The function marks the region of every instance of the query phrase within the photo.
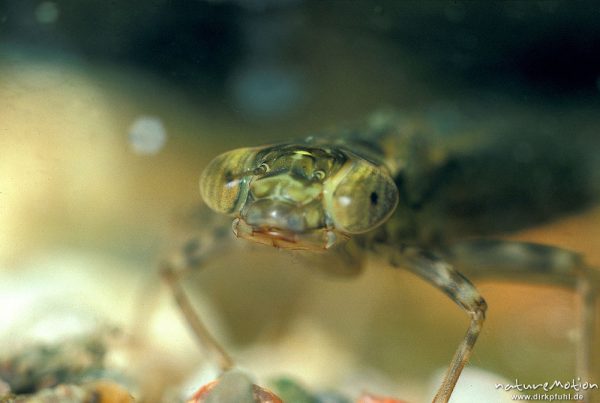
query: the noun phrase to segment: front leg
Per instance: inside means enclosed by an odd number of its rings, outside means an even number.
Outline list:
[[[473,279],[507,280],[561,286],[572,290],[578,294],[580,300],[579,337],[577,345],[577,376],[583,381],[593,381],[594,375],[598,376],[597,372],[593,371],[595,363],[591,362],[594,355],[593,343],[595,330],[597,295],[600,282],[600,272],[586,264],[582,256],[577,253],[557,247],[526,242],[484,239],[467,241],[455,244],[446,250],[446,255],[450,261],[454,262]],[[583,394],[591,394],[591,390],[584,390]]]
[[[449,264],[432,253],[416,247],[404,247],[399,250],[395,249],[392,252],[391,264],[396,267],[403,267],[418,275],[445,293],[467,313],[470,319],[469,327],[463,339],[455,353],[448,370],[434,398],[434,403],[448,402],[460,375],[471,354],[475,343],[481,331],[487,307],[486,303],[472,283]]]
[[[170,291],[182,315],[199,343],[212,357],[216,359],[222,372],[229,370],[235,365],[231,357],[211,333],[192,305],[181,283],[184,277],[194,271],[202,269],[210,265],[210,263],[219,257],[229,253],[235,240],[232,235],[229,221],[215,216],[205,209],[197,210],[197,217],[193,216],[187,220],[191,223],[195,218],[199,223],[200,231],[190,237],[184,245],[160,264],[160,274]]]
[[[221,371],[224,372],[230,369],[234,366],[234,361],[226,351],[211,333],[193,307],[190,301],[182,287],[181,282],[182,273],[179,272],[167,263],[163,263],[160,269],[160,273],[163,279],[170,289],[173,297],[186,321],[200,344],[218,361]]]

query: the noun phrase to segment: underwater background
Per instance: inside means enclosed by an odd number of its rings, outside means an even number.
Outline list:
[[[45,343],[58,345],[76,335],[88,335],[108,325],[121,332],[119,342],[111,342],[106,365],[117,375],[111,376],[142,401],[173,401],[205,384],[210,363],[194,341],[158,275],[157,263],[193,231],[188,213],[202,203],[197,187],[199,174],[213,156],[236,147],[266,144],[348,127],[380,109],[416,112],[443,122],[461,113],[463,105],[484,105],[491,122],[509,121],[523,114],[538,116],[540,120],[573,122],[563,140],[586,143],[585,160],[600,184],[600,7],[592,1],[521,1],[475,2],[244,0],[54,1],[0,0],[0,362],[15,352]],[[186,287],[213,330],[247,371],[262,380],[286,376],[311,390],[332,389],[350,396],[365,391],[423,402],[435,391],[435,373],[444,370],[467,326],[465,315],[437,290],[407,272],[388,270],[375,260],[358,279],[337,279],[308,270],[280,251],[267,249],[246,253],[242,246],[204,271],[185,279]],[[481,384],[489,399],[500,399],[492,379],[520,380],[533,383],[574,378],[578,302],[569,290],[531,284],[485,282],[477,285],[489,305],[488,317],[470,363],[469,384]],[[600,207],[597,202],[542,226],[497,237],[547,243],[581,252],[592,266],[600,267]]]

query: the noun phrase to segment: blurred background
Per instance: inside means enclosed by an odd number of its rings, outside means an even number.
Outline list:
[[[181,237],[181,217],[201,203],[197,183],[200,172],[212,157],[231,148],[291,139],[350,124],[381,107],[432,113],[460,108],[461,103],[486,104],[490,117],[511,120],[511,114],[534,113],[541,120],[567,118],[577,123],[565,138],[579,131],[589,143],[589,155],[581,156],[597,162],[600,149],[596,132],[600,125],[600,9],[594,2],[552,1],[463,2],[255,0],[40,1],[0,0],[0,341],[0,356],[11,353],[13,347],[60,341],[69,335],[108,324],[118,327],[131,340],[114,354],[110,364],[127,373],[136,396],[155,402],[186,384],[201,386],[193,375],[201,372],[207,357],[198,349],[157,276],[157,263]],[[290,263],[290,256],[275,250],[248,252],[241,246],[209,270],[186,279],[187,288],[215,331],[247,370],[261,379],[286,373],[312,389],[329,388],[359,393],[358,388],[420,402],[433,393],[435,372],[445,368],[468,324],[464,314],[439,292],[406,273],[371,266],[358,280],[335,280]],[[482,385],[492,399],[500,399],[490,378],[536,383],[574,377],[577,303],[571,292],[546,286],[484,283],[478,286],[489,303],[489,318],[469,366],[486,371],[473,373],[467,384]],[[600,209],[595,205],[526,232],[498,236],[550,243],[582,252],[593,265],[600,266]]]

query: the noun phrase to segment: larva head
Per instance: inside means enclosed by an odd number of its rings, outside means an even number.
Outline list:
[[[230,151],[215,158],[201,175],[200,185],[202,196],[209,207],[218,212],[234,216],[234,232],[240,237],[283,248],[300,249],[325,249],[353,234],[364,233],[378,226],[389,217],[395,208],[398,200],[398,191],[386,169],[337,146],[316,146],[301,144],[285,144],[260,148],[246,148]]]

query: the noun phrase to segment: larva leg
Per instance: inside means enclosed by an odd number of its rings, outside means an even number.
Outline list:
[[[391,262],[393,266],[406,268],[428,281],[446,294],[467,313],[470,319],[469,327],[452,360],[449,368],[434,398],[434,403],[448,402],[458,379],[471,354],[475,343],[481,331],[485,317],[486,303],[479,293],[469,280],[457,271],[449,264],[436,256],[424,250],[417,248],[403,248],[399,250],[394,250]]]
[[[210,226],[206,225],[203,233],[191,239],[175,254],[160,264],[160,274],[167,285],[170,289],[171,293],[181,312],[201,346],[209,352],[217,361],[222,371],[230,370],[234,365],[234,361],[210,332],[193,307],[182,286],[182,279],[192,271],[200,270],[208,266],[215,258],[224,254],[233,241],[229,225],[224,226],[219,223],[214,223]]]
[[[579,254],[556,247],[515,241],[487,240],[479,240],[456,244],[447,250],[448,259],[456,264],[473,279],[483,279],[487,278],[529,282],[537,284],[550,284],[567,287],[578,293],[581,302],[579,339],[577,345],[577,376],[584,382],[597,380],[592,378],[593,372],[591,359],[593,355],[592,346],[594,335],[596,312],[596,296],[600,282],[600,272],[587,266]]]
[[[225,371],[233,367],[234,363],[232,359],[222,346],[217,341],[208,329],[194,309],[181,285],[181,273],[179,273],[167,264],[163,264],[161,268],[161,274],[165,282],[170,288],[172,294],[183,316],[201,345],[216,358],[222,371]]]

